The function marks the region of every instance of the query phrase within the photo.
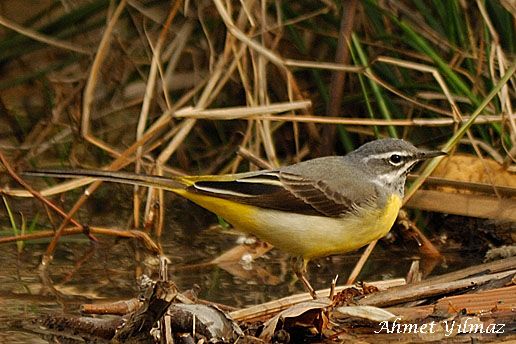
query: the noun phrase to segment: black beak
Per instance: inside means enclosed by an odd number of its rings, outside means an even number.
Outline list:
[[[419,153],[419,159],[421,160],[425,160],[440,156],[447,155],[448,153],[441,151],[423,151]]]

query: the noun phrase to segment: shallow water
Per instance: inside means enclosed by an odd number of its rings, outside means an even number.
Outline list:
[[[0,319],[0,342],[13,342],[18,338],[20,343],[28,343],[29,334],[19,330],[15,322],[45,314],[60,313],[79,314],[78,309],[82,303],[106,302],[132,298],[138,294],[136,275],[155,271],[155,259],[138,248],[132,240],[118,241],[102,237],[102,243],[92,246],[87,242],[69,242],[61,244],[49,269],[48,279],[37,270],[45,244],[27,245],[24,253],[18,254],[15,245],[3,245],[3,268],[0,274],[0,297],[2,308]],[[178,245],[165,245],[165,251],[181,269],[172,273],[172,277],[180,290],[187,290],[198,284],[200,298],[236,307],[243,307],[267,301],[302,291],[301,283],[295,283],[289,268],[288,257],[275,250],[254,262],[248,271],[250,278],[239,277],[215,266],[200,268],[188,268],[188,263],[199,262],[195,255],[199,242],[190,247]],[[359,278],[368,281],[404,277],[414,256],[398,252],[384,252],[377,250]],[[326,288],[336,273],[346,277],[358,258],[357,254],[346,256],[337,256],[316,261],[310,267],[310,279],[315,288]],[[234,238],[210,233],[209,238],[225,247]],[[191,253],[180,259],[173,259],[183,250]],[[454,264],[453,270],[468,263]],[[445,270],[442,266],[438,268],[440,274]],[[34,334],[34,341],[40,338]],[[275,284],[267,284],[264,280]]]
[[[21,252],[15,243],[1,246],[3,267],[0,271],[0,343],[41,343],[41,337],[19,329],[19,322],[45,314],[79,314],[80,304],[106,302],[133,298],[138,295],[136,278],[144,273],[155,278],[158,260],[134,240],[99,237],[100,242],[92,245],[83,235],[62,238],[47,274],[42,274],[38,267],[49,240],[26,243]],[[170,217],[165,233],[161,239],[164,252],[171,262],[171,277],[181,291],[198,288],[198,297],[204,299],[239,308],[275,299],[303,291],[302,285],[294,280],[288,256],[274,249],[255,261],[245,264],[237,260],[232,266],[222,267],[202,265],[236,245],[238,235],[225,233],[218,230],[201,230],[217,219],[186,203],[181,205],[181,212]],[[358,279],[368,281],[405,277],[413,260],[421,256],[415,247],[411,249],[386,243],[379,243]],[[343,256],[335,256],[314,261],[309,265],[310,281],[315,288],[327,288],[337,273],[341,276],[340,283],[344,282],[361,254],[357,252]],[[439,274],[473,264],[481,260],[479,256],[469,258],[460,252],[448,252],[446,265],[438,264],[431,274]],[[91,223],[107,223],[115,221],[106,217],[96,217]],[[12,234],[4,222],[0,235],[7,236]]]

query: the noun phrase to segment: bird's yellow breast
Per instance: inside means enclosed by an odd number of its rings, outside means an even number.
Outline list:
[[[308,259],[353,251],[387,234],[397,217],[402,201],[399,196],[393,195],[388,198],[382,210],[373,205],[360,208],[355,212],[339,218],[288,213],[275,210],[259,208],[234,202],[229,200],[191,193],[184,189],[172,190],[222,217],[240,231],[252,234],[288,253]]]

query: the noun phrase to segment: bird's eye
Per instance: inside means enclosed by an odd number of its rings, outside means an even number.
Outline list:
[[[401,156],[397,154],[394,154],[390,156],[389,160],[391,164],[396,165],[400,164],[402,162],[402,158]]]

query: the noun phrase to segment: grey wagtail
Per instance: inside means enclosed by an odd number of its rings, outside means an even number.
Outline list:
[[[171,191],[190,200],[220,216],[240,231],[254,235],[263,240],[296,257],[294,271],[314,298],[315,293],[305,276],[307,262],[313,258],[350,252],[386,235],[397,217],[403,199],[406,176],[416,163],[423,160],[446,154],[440,151],[430,151],[419,149],[406,141],[398,139],[382,139],[367,143],[345,156],[334,156],[318,158],[271,170],[225,175],[165,177],[121,172],[78,170],[43,170],[26,173],[35,176],[50,176],[62,178],[88,177],[100,180],[160,188]]]

